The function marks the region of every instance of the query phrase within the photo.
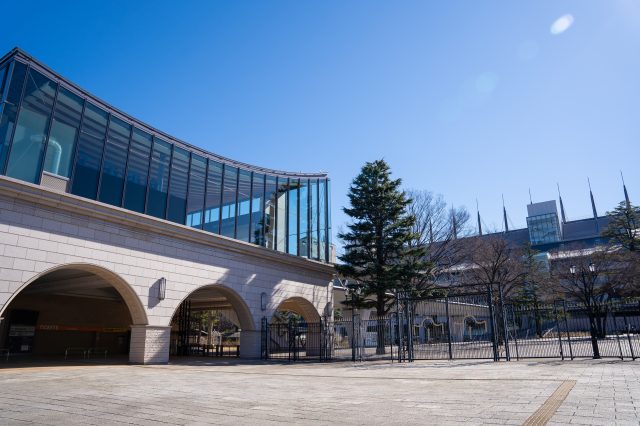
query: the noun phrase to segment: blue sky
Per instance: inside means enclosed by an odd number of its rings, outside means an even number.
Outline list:
[[[347,187],[364,162],[384,157],[407,188],[427,189],[443,194],[450,204],[467,206],[473,215],[477,197],[486,228],[500,229],[502,194],[513,226],[524,226],[530,188],[534,202],[556,198],[556,182],[560,183],[569,220],[590,215],[587,175],[591,180],[600,214],[622,199],[619,171],[623,171],[632,200],[640,204],[640,2],[633,0],[520,1],[441,1],[383,1],[129,2],[12,2],[3,6],[3,24],[0,28],[0,51],[19,46],[81,86],[124,111],[183,140],[239,161],[290,171],[329,171],[333,183],[332,196],[334,230],[347,220],[339,208],[345,204]],[[569,13],[574,23],[561,34],[551,34],[552,23]]]

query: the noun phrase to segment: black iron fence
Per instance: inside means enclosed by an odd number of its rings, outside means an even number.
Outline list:
[[[640,302],[611,302],[594,306],[559,301],[549,304],[515,304],[503,300],[500,286],[473,286],[452,291],[446,296],[413,297],[402,295],[398,298],[397,311],[380,318],[363,318],[355,313],[352,318],[332,321],[324,319],[316,324],[296,321],[270,323],[265,319],[262,324],[262,354],[264,359],[305,360],[387,360],[400,362],[418,360],[487,359],[497,361],[536,358],[572,359],[579,358],[605,358],[634,359],[640,357]]]
[[[504,301],[499,286],[488,286],[478,292],[478,285],[473,288],[460,289],[445,297],[400,298],[403,311],[399,314],[407,324],[408,333],[407,350],[409,360],[432,359],[484,359],[503,360],[535,358],[556,358],[560,359],[589,358],[607,358],[636,359],[640,352],[640,303],[616,301],[591,306],[563,301],[557,301],[551,304],[517,304]]]

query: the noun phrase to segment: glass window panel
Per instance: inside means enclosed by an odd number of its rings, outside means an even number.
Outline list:
[[[171,160],[171,145],[168,143],[159,139],[154,139],[148,191],[147,213],[158,218],[165,218],[168,188],[170,160]]]
[[[140,129],[134,128],[129,149],[129,153],[125,187],[125,194],[124,207],[130,210],[142,213],[144,212],[145,200],[149,170],[149,166],[152,143],[152,136]]]
[[[59,87],[56,103],[54,117],[56,120],[61,121],[67,124],[75,127],[79,127],[81,118],[83,104],[84,102],[81,98],[63,87]]]
[[[49,117],[52,107],[56,92],[57,85],[47,78],[33,69],[30,69],[27,76],[27,80],[22,102],[21,107],[28,107],[32,110],[40,113]]]
[[[39,182],[39,174],[44,146],[44,142],[47,132],[49,120],[48,116],[35,111],[29,108],[22,107],[19,114],[17,123],[9,156],[6,175],[18,179],[33,183]]]
[[[26,65],[14,60],[13,71],[9,86],[6,100],[11,103],[15,105],[19,104],[24,85],[24,81],[26,76]]]
[[[275,231],[276,229],[276,210],[277,188],[277,181],[275,176],[266,176],[265,203],[265,218],[264,237],[267,248],[275,249],[276,235]]]
[[[127,157],[131,126],[116,117],[112,116],[109,123],[109,130],[105,148],[100,184],[99,200],[106,203],[117,206],[121,206]]]
[[[238,192],[238,199],[237,203],[238,207],[236,239],[244,241],[250,241],[249,237],[251,213],[250,211],[251,197],[251,172],[240,169],[239,175]]]
[[[207,164],[205,158],[195,154],[192,154],[187,205],[187,220],[186,224],[191,227],[202,228],[203,218],[203,211],[205,192],[206,168]]]
[[[289,184],[288,197],[288,222],[287,224],[288,230],[287,234],[288,238],[287,252],[294,255],[298,255],[298,206],[298,197],[299,193],[298,191],[299,183],[297,179],[291,179]]]
[[[186,213],[185,215],[188,178],[190,153],[186,150],[175,146],[171,165],[171,169],[169,189],[169,205],[167,219],[176,223],[185,224],[186,218]]]
[[[44,170],[50,173],[69,178],[71,172],[72,160],[74,152],[76,139],[78,133],[78,129],[62,122],[55,120],[54,119],[47,145],[47,149],[44,167]]]
[[[4,167],[10,144],[11,135],[15,126],[17,107],[11,104],[5,103],[0,105],[0,110],[2,114],[0,118],[0,174],[4,174]]]
[[[326,251],[327,245],[326,217],[327,208],[326,205],[326,180],[322,178],[319,182],[319,215],[320,223],[319,227],[320,235],[320,244],[319,251],[320,260],[327,261]]]
[[[220,231],[220,212],[222,177],[222,164],[211,159],[209,162],[207,177],[207,183],[204,220],[204,229],[210,232],[219,233]]]
[[[309,243],[309,187],[308,180],[300,180],[299,199],[299,249],[298,253],[300,256],[309,257],[310,244]]]
[[[237,174],[239,169],[226,165],[224,167],[224,174],[222,206],[222,211],[221,234],[228,237],[234,237],[235,231],[236,207]]]
[[[265,246],[264,237],[264,222],[263,211],[264,195],[265,175],[254,173],[253,177],[252,188],[251,219],[251,241],[255,244]]]
[[[284,178],[278,178],[277,203],[277,232],[276,247],[278,251],[287,252],[287,203],[288,183],[288,179]]]
[[[96,137],[103,138],[106,132],[108,114],[93,104],[87,102],[85,107],[84,116],[82,124],[82,131]]]
[[[311,199],[310,210],[311,223],[310,225],[311,231],[311,235],[309,239],[311,246],[311,257],[314,259],[318,259],[319,255],[318,254],[318,235],[318,221],[319,217],[318,212],[318,183],[316,179],[310,180],[310,201]]]
[[[92,199],[96,199],[98,182],[104,142],[103,138],[98,138],[86,133],[81,132],[78,139],[78,146],[76,163],[71,192],[76,195]]]
[[[8,70],[9,66],[7,65],[0,69],[0,101],[4,101],[4,94],[7,81]]]

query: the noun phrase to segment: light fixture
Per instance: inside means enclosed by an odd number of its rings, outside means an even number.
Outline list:
[[[158,280],[158,299],[160,300],[164,300],[166,295],[166,278],[163,277]]]
[[[261,310],[264,311],[266,310],[267,306],[267,295],[264,291],[262,294],[261,292],[261,300],[260,298],[261,304]]]
[[[576,267],[575,265],[571,265],[569,269],[571,274],[574,275],[576,274]]]
[[[589,270],[591,273],[595,273],[596,272],[596,268],[594,263],[592,261],[589,265]]]

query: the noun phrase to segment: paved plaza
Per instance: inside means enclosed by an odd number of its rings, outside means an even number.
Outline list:
[[[289,364],[231,361],[205,361],[194,359],[160,366],[63,364],[52,366],[29,365],[21,368],[7,364],[0,368],[0,424],[235,424],[441,424],[553,424],[638,425],[640,421],[640,363],[636,361],[540,361],[501,363],[471,361],[439,362],[416,362],[412,364],[369,363]]]

